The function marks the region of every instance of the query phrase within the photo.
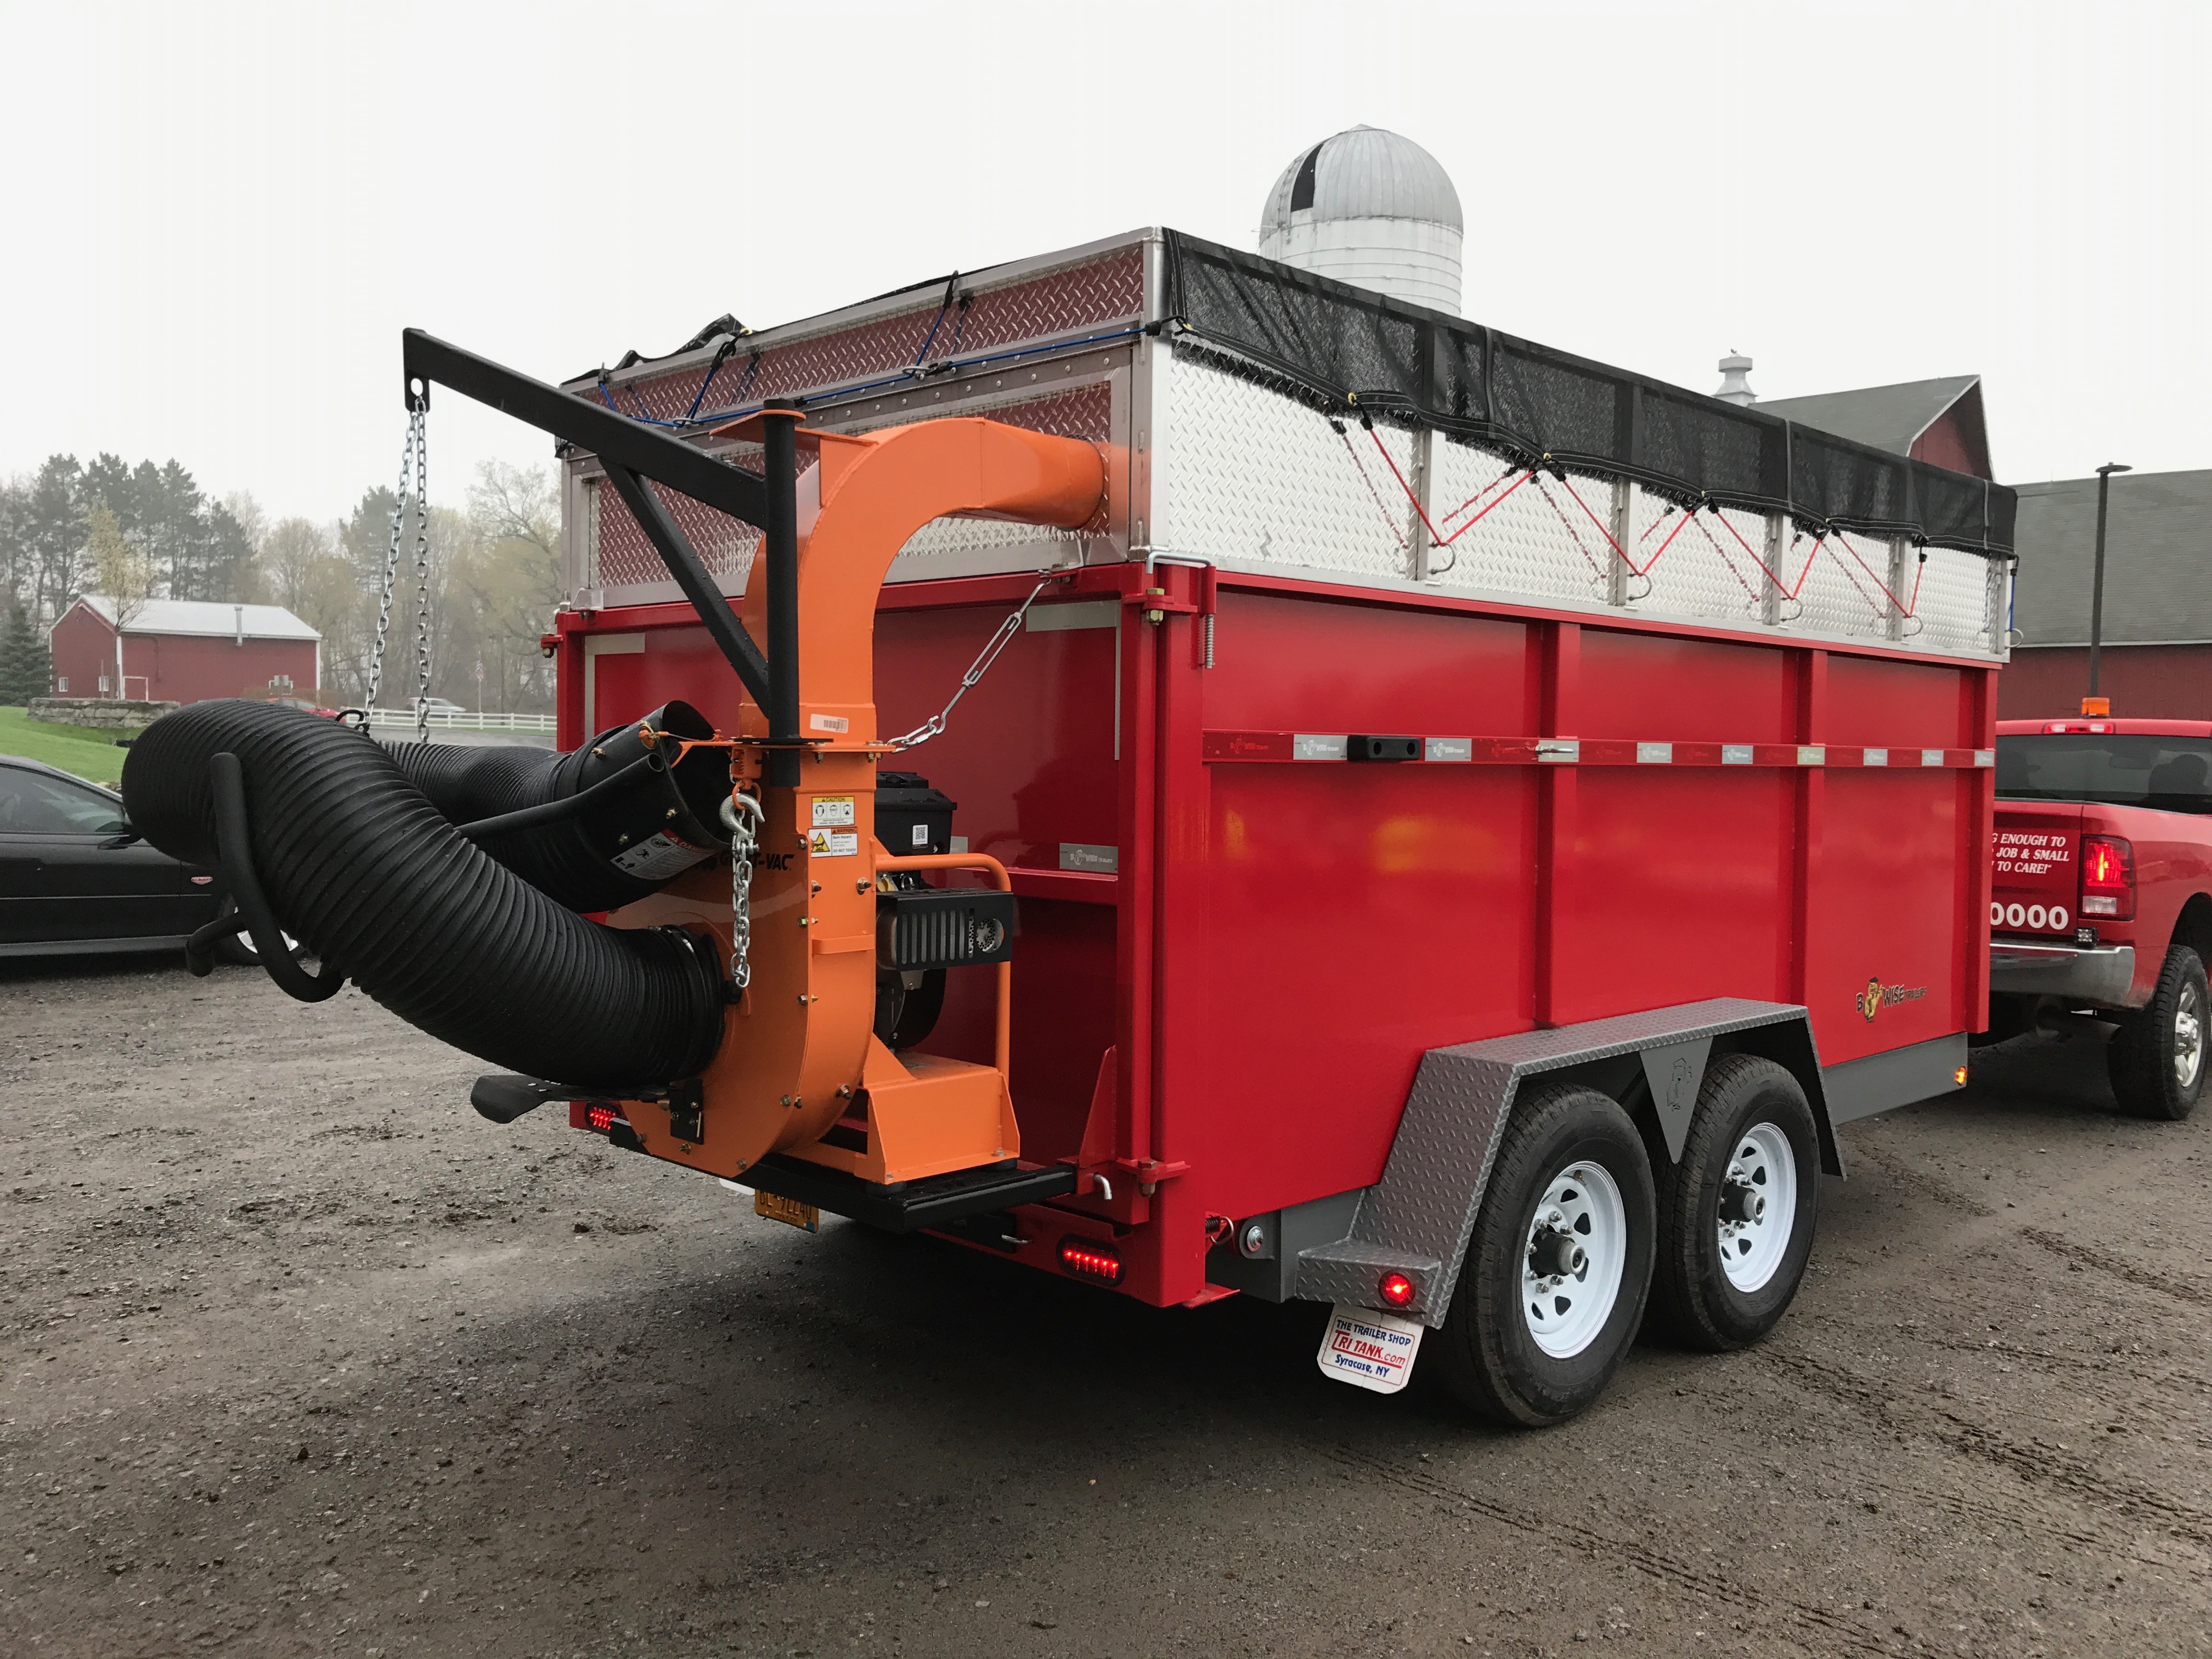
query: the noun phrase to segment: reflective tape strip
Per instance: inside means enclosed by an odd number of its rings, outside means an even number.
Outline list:
[[[1533,738],[1516,736],[1414,737],[1420,763],[1486,765],[1577,764],[1587,767],[1671,765],[1680,769],[1729,766],[1786,769],[1913,766],[1949,769],[1989,769],[1996,763],[1994,750],[1920,749],[1784,743],[1724,744],[1702,740],[1650,740],[1620,738]],[[1206,762],[1345,762],[1350,758],[1349,739],[1345,734],[1210,729],[1202,734],[1202,752]]]

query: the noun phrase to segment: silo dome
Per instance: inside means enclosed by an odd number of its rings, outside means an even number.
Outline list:
[[[1395,133],[1361,125],[1328,138],[1292,161],[1271,190],[1261,227],[1260,252],[1267,258],[1456,315],[1460,308],[1463,221],[1458,196],[1448,173],[1428,151]]]

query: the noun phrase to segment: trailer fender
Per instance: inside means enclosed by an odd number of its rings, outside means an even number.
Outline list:
[[[1443,1322],[1506,1121],[1524,1080],[1577,1073],[1617,1097],[1638,1084],[1647,1085],[1669,1157],[1678,1158],[1708,1060],[1716,1048],[1766,1054],[1792,1071],[1804,1086],[1820,1127],[1824,1164],[1840,1173],[1806,1008],[1800,1006],[1723,998],[1434,1049],[1423,1055],[1380,1182],[1362,1191],[1344,1237],[1297,1250],[1294,1273],[1284,1275],[1284,1291],[1301,1298],[1376,1306],[1381,1274],[1403,1272],[1415,1283],[1414,1299],[1403,1310],[1434,1328]],[[1277,1224],[1279,1237],[1299,1230]]]

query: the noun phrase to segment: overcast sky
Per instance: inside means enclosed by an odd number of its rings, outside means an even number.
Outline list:
[[[395,469],[402,424],[398,332],[413,324],[549,380],[678,343],[725,310],[757,328],[919,280],[1158,222],[1248,248],[1274,176],[1311,143],[1358,122],[1396,129],[1435,153],[1455,179],[1468,216],[1466,313],[1504,330],[1710,392],[1729,348],[1754,357],[1753,387],[1771,398],[1972,371],[1984,374],[1996,471],[2011,483],[2083,474],[2107,459],[2157,470],[2212,466],[2212,5],[2196,3],[1593,4],[102,4],[0,0],[9,70],[0,134],[9,167],[0,474],[28,470],[52,451],[181,459],[213,494],[250,489],[272,513],[334,517]],[[455,500],[477,459],[546,460],[542,436],[444,393],[432,413],[432,496]]]

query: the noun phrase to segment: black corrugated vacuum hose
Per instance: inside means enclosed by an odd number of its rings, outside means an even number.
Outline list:
[[[681,739],[712,738],[714,727],[688,704],[674,701],[636,722],[608,730],[566,755],[516,745],[473,747],[406,742],[392,750],[396,763],[440,812],[493,858],[571,909],[588,912],[616,908],[653,893],[675,874],[726,848],[726,834],[719,828],[719,808],[730,790],[727,753],[711,746],[685,750]],[[655,734],[652,747],[641,741],[641,731]]]
[[[389,750],[364,734],[301,710],[235,699],[192,704],[157,721],[134,744],[124,765],[123,792],[132,826],[155,847],[192,863],[217,864],[226,853],[213,762],[234,756],[243,796],[246,853],[270,923],[300,939],[329,977],[343,974],[377,1001],[430,1035],[497,1065],[537,1077],[611,1090],[695,1077],[713,1057],[724,1029],[724,985],[712,943],[670,929],[612,929],[586,921],[462,837],[403,773]]]

